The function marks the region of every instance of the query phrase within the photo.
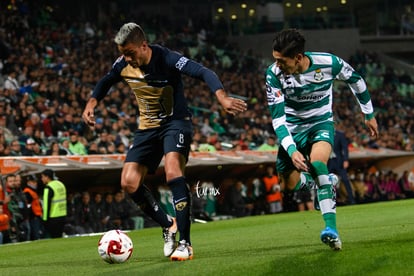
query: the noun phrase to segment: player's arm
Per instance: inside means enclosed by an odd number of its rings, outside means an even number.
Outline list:
[[[222,83],[215,72],[199,63],[187,58],[180,54],[176,52],[170,51],[167,56],[167,63],[177,69],[182,73],[192,77],[196,78],[205,82],[208,86],[211,92],[215,94],[218,101],[223,107],[226,112],[230,114],[235,115],[238,113],[246,111],[247,105],[243,100],[236,98],[228,96],[224,88]]]
[[[361,75],[357,72],[346,62],[340,58],[333,56],[333,70],[334,74],[337,72],[336,78],[345,82],[348,86],[356,98],[360,106],[361,110],[364,115],[365,119],[365,123],[370,131],[370,135],[375,138],[378,138],[379,133],[378,129],[378,125],[374,113],[374,109],[372,103],[370,94],[367,88],[366,82]]]
[[[272,119],[272,125],[282,147],[288,152],[290,157],[296,149],[296,145],[290,132],[287,126],[285,110],[285,105],[284,94],[283,96],[281,85],[279,81],[269,68],[266,74],[266,93],[268,108],[270,112]]]
[[[121,69],[126,66],[126,63],[122,56],[113,64],[111,71],[99,80],[94,89],[91,96],[88,101],[84,109],[82,116],[83,119],[86,124],[92,127],[95,125],[94,109],[95,109],[99,101],[103,99],[107,94],[110,88],[115,84],[122,80],[120,73]]]

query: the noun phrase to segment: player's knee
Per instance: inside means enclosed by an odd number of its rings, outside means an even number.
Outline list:
[[[136,188],[135,191],[132,186],[126,181],[121,181],[121,188],[126,192],[130,194],[135,192]]]
[[[126,192],[130,194],[136,192],[141,182],[139,178],[135,177],[123,177],[121,180],[121,188]]]

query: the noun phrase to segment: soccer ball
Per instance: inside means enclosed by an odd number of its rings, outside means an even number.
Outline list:
[[[113,264],[114,263],[123,263],[127,261],[131,257],[133,250],[133,245],[132,241],[128,235],[124,232],[120,230],[110,230],[103,234],[100,239],[98,243],[98,252],[100,256],[105,262]]]

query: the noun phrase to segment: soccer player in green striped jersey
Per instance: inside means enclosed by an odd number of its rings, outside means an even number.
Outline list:
[[[331,153],[334,140],[334,122],[332,106],[333,97],[332,88],[334,80],[344,81],[352,92],[360,106],[367,127],[372,137],[377,138],[379,133],[370,96],[365,81],[352,67],[339,57],[328,53],[314,52],[305,52],[305,38],[297,29],[286,29],[277,33],[273,41],[273,56],[276,62],[269,66],[266,72],[266,87],[268,108],[272,117],[272,124],[280,144],[276,163],[276,167],[284,188],[289,190],[310,189],[316,186],[317,199],[325,224],[320,236],[321,240],[335,250],[341,250],[342,244],[336,226],[336,188],[337,176],[328,173],[327,162]]]

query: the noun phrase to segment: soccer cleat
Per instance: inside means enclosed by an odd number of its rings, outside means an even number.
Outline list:
[[[164,248],[164,255],[167,257],[171,256],[171,255],[174,251],[176,248],[176,243],[175,236],[176,238],[177,228],[176,219],[174,218],[172,218],[173,222],[172,226],[168,228],[164,228],[163,230]]]
[[[321,241],[329,246],[334,250],[341,250],[342,248],[342,243],[336,230],[333,229],[329,227],[326,227],[321,233]]]
[[[193,257],[193,250],[191,245],[184,240],[181,240],[178,245],[174,252],[170,257],[171,260],[174,261],[180,261],[191,260]]]

